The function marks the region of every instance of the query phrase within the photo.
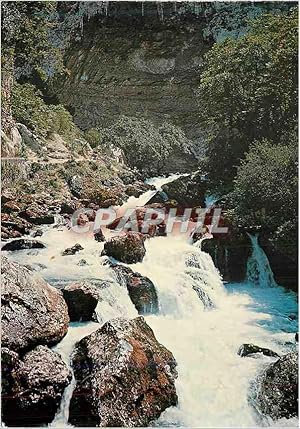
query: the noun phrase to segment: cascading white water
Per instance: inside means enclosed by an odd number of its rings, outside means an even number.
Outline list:
[[[131,208],[140,207],[145,205],[162,187],[163,185],[171,182],[182,176],[186,176],[189,174],[172,174],[171,176],[165,177],[161,176],[146,180],[147,184],[155,186],[155,188],[156,189],[147,191],[138,197],[133,197],[135,196],[130,197],[121,207],[123,212],[124,210]]]
[[[289,316],[297,313],[296,297],[279,286],[270,287],[262,272],[267,267],[257,241],[253,238],[253,255],[258,255],[260,262],[256,266],[259,274],[255,279],[264,287],[253,287],[251,275],[244,283],[223,285],[220,276],[209,255],[203,252],[198,245],[189,244],[183,235],[173,236],[152,238],[146,241],[146,255],[142,263],[131,265],[132,269],[150,278],[156,286],[160,309],[159,314],[146,317],[147,322],[152,328],[158,340],[173,352],[178,364],[178,378],[176,384],[179,402],[177,407],[168,408],[153,425],[158,426],[205,427],[249,427],[274,425],[274,423],[256,413],[249,397],[249,385],[261,369],[274,358],[260,356],[256,359],[238,357],[237,352],[242,343],[252,343],[269,348],[281,354],[296,348],[293,339],[298,322]],[[10,255],[22,263],[28,263],[40,269],[43,276],[54,284],[81,278],[102,279],[110,283],[96,309],[98,322],[71,324],[68,334],[55,348],[69,366],[72,351],[76,342],[113,317],[135,317],[137,313],[125,289],[115,282],[110,269],[99,256],[104,245],[93,240],[91,234],[81,235],[63,229],[51,229],[40,238],[48,246],[44,250],[15,252]],[[73,380],[64,393],[60,409],[52,425],[58,427],[67,427],[70,400],[75,385]],[[61,251],[78,241],[85,249],[73,256],[61,256]],[[295,418],[280,422],[285,426],[295,424]],[[159,188],[163,183],[160,178],[152,181]],[[86,261],[86,265],[78,265],[82,259]]]
[[[189,245],[179,237],[161,237],[146,242],[147,252],[143,262],[135,265],[134,269],[151,278],[156,286],[161,308],[161,315],[147,317],[147,321],[153,329],[158,339],[172,351],[178,363],[178,371],[177,390],[179,398],[178,407],[166,410],[156,424],[160,426],[209,427],[246,427],[268,424],[261,416],[257,416],[248,400],[249,385],[257,373],[270,359],[262,356],[257,359],[242,359],[236,354],[240,345],[249,342],[268,347],[280,353],[287,352],[292,345],[285,344],[292,340],[293,334],[287,333],[296,331],[296,322],[288,319],[288,314],[297,312],[297,306],[294,294],[289,294],[280,288],[264,290],[265,294],[251,296],[248,283],[227,285],[225,289],[209,255],[201,251],[198,247]],[[193,288],[194,282],[207,293],[215,307],[206,309]],[[186,265],[192,265],[193,276],[190,276],[190,268]]]
[[[252,245],[252,254],[249,259],[247,265],[247,277],[249,281],[257,286],[266,288],[276,286],[273,273],[270,266],[269,261],[263,249],[259,246],[258,239],[258,235],[252,235],[247,233],[251,241]]]
[[[67,335],[63,339],[58,345],[53,348],[53,350],[60,354],[63,360],[70,369],[72,374],[72,379],[70,383],[66,388],[63,395],[61,402],[60,407],[53,421],[50,426],[53,427],[59,428],[68,427],[69,412],[69,408],[73,392],[75,388],[76,383],[75,378],[73,372],[71,368],[71,355],[76,343],[82,338],[88,335],[100,327],[98,324],[93,322],[81,323],[74,323],[76,322],[70,324]]]

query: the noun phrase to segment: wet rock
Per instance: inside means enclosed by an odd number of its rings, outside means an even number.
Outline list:
[[[267,369],[257,378],[256,395],[255,399],[258,407],[262,413],[269,416],[275,420],[282,418],[290,418],[298,415],[298,353],[293,352],[282,357],[277,361],[268,366]]]
[[[2,251],[12,251],[30,249],[41,249],[47,247],[41,242],[36,240],[22,239],[18,239],[5,244],[2,248]]]
[[[54,214],[50,213],[48,208],[42,206],[37,203],[33,203],[33,204],[29,206],[24,210],[19,213],[20,216],[24,218],[28,221],[36,225],[49,224],[53,224],[55,221]]]
[[[104,325],[98,330],[80,341],[75,348],[72,364],[76,380],[76,387],[71,401],[69,423],[78,426],[97,426],[106,427],[113,426],[118,427],[147,426],[153,420],[159,417],[166,408],[177,404],[177,398],[174,381],[177,376],[176,369],[176,362],[171,352],[169,351],[157,341],[151,329],[146,323],[143,316],[130,320],[120,318],[111,320]]]
[[[8,229],[4,227],[2,227],[1,230],[1,239],[4,241],[8,240],[10,238],[10,234]],[[20,236],[22,235],[19,232]]]
[[[154,187],[145,183],[141,182],[135,182],[135,183],[128,185],[125,191],[128,196],[132,196],[136,198],[137,198],[141,195],[148,190],[152,189],[156,189]]]
[[[22,234],[18,231],[12,230],[8,228],[2,226],[1,229],[1,239],[3,240],[7,240],[13,238],[17,238],[22,237]]]
[[[89,265],[87,261],[84,259],[82,259],[76,264],[80,266],[85,266]]]
[[[67,304],[68,308],[69,316],[71,321],[88,321],[92,320],[94,311],[95,311],[98,301],[100,297],[99,293],[99,289],[89,281],[82,281],[69,284],[63,290],[63,296]]]
[[[158,226],[155,222],[159,214],[153,212],[151,218],[153,222],[148,224],[145,230],[144,225],[145,227],[144,220],[146,212],[149,207],[137,207],[133,213],[133,217],[131,223],[131,227],[127,228],[126,231],[137,231],[141,234],[145,235],[149,238],[158,235],[165,235],[166,225],[163,219]],[[119,231],[122,231],[122,225],[123,217],[117,217],[112,223],[107,226],[108,229]]]
[[[77,215],[76,223],[77,225],[82,227],[86,226],[89,222],[90,221],[89,216],[85,213],[79,213],[78,217]]]
[[[168,196],[165,192],[158,190],[149,200],[147,203],[147,205],[157,204],[161,204],[163,205],[169,200]],[[176,203],[177,205],[177,202]]]
[[[289,252],[282,246],[276,246],[276,242],[269,237],[267,233],[261,233],[259,237],[259,243],[262,248],[265,252],[270,264],[276,283],[292,290],[298,293],[298,259],[297,250],[293,254]]]
[[[80,203],[75,201],[71,201],[65,202],[67,201],[63,202],[62,201],[60,208],[60,213],[63,214],[72,214],[80,207]]]
[[[43,235],[43,231],[41,229],[37,229],[39,230],[34,231],[32,235],[34,237],[39,237]]]
[[[2,207],[3,212],[9,213],[14,212],[19,212],[21,210],[19,205],[16,202],[12,201],[8,201],[3,204]]]
[[[118,186],[114,186],[110,187],[106,186],[96,186],[84,191],[83,198],[89,203],[87,204],[93,203],[97,205],[102,208],[107,208],[111,206],[117,206],[122,204],[124,197],[126,200],[126,196],[124,193],[122,188]]]
[[[206,182],[202,180],[200,174],[193,174],[195,175],[181,177],[173,181],[162,186],[162,191],[167,194],[168,198],[171,200],[176,200],[179,206],[184,207],[205,207]]]
[[[105,237],[101,229],[98,230],[98,231],[94,233],[94,239],[99,242],[103,242],[106,241]]]
[[[128,264],[133,263],[141,262],[145,256],[146,250],[144,244],[144,238],[142,234],[134,232],[129,232],[123,236],[118,236],[106,241],[104,245],[104,249],[101,254],[103,256],[107,255],[116,259],[121,262],[128,263]]]
[[[22,360],[19,358],[18,354],[6,348],[2,349],[2,380],[4,388],[2,394],[2,417],[6,425],[13,426],[38,426],[50,423],[53,419],[57,411],[65,388],[71,380],[71,373],[59,355],[47,347],[43,346],[39,346],[24,356]]]
[[[261,353],[266,356],[273,357],[280,357],[277,353],[267,348],[263,348],[255,345],[253,344],[244,344],[239,348],[238,353],[238,355],[242,357],[250,356],[257,353]]]
[[[158,313],[159,310],[157,293],[154,285],[150,279],[141,275],[140,273],[134,272],[129,268],[121,265],[113,265],[112,268],[115,272],[117,281],[127,287],[129,295],[139,314],[145,315]]]
[[[15,371],[18,371],[21,363],[18,353],[15,352],[7,348],[2,347],[1,352],[1,368],[2,406],[2,418],[7,425],[8,416],[12,411],[15,407],[14,403],[10,402],[10,398],[12,395],[12,393],[18,389],[18,383],[15,376]],[[14,405],[11,407],[10,405]]]
[[[8,215],[4,213],[2,213],[1,220],[1,225],[13,232],[13,231],[17,231],[22,234],[29,234],[29,232],[33,225],[29,222],[17,216],[13,215]]]
[[[7,257],[3,257],[1,269],[2,287],[1,293],[2,311],[2,346],[16,351],[21,350],[27,350],[39,344],[53,345],[61,340],[67,332],[69,320],[67,306],[61,293],[56,289],[47,283],[36,273],[15,262],[10,261]]]
[[[207,292],[197,285],[194,285],[193,288],[197,294],[199,298],[202,302],[204,306],[204,308],[209,309],[215,308],[215,306],[208,294]]]
[[[73,255],[80,251],[84,249],[79,243],[76,243],[75,245],[71,247],[66,249],[62,252],[62,256]]]
[[[250,242],[244,231],[230,225],[228,231],[228,236],[214,235],[213,233],[213,239],[205,240],[201,243],[202,250],[210,254],[215,265],[221,273],[223,280],[237,282],[244,281],[246,277],[247,263],[248,259],[251,254],[252,247]]]

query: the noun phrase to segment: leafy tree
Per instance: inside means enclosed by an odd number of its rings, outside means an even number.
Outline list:
[[[285,140],[282,144],[274,145],[266,139],[252,144],[249,151],[239,167],[236,178],[234,181],[234,187],[231,198],[235,216],[239,224],[250,225],[261,225],[264,231],[270,233],[278,245],[282,242],[294,242],[294,247],[296,247],[297,235],[296,233],[297,219],[298,156],[297,139],[296,133],[290,136],[285,136]]]
[[[144,118],[139,119],[131,117],[121,116],[119,120],[110,127],[103,131],[102,140],[102,144],[108,146],[112,144],[122,149],[124,152],[128,165],[135,167],[147,174],[155,174],[163,172],[169,157],[175,153],[179,152],[183,155],[191,152],[189,150],[190,143],[182,131],[178,128],[169,124],[164,124],[158,127],[150,121]]]
[[[51,119],[51,123],[47,133],[57,133],[62,136],[69,142],[76,138],[80,136],[81,133],[77,126],[74,124],[72,115],[61,105],[49,105],[48,107],[49,115]]]
[[[49,113],[48,107],[41,97],[41,92],[34,86],[30,84],[22,84],[15,83],[13,87],[12,96],[12,114],[16,121],[24,124],[35,133],[41,136],[46,136],[48,131],[51,127],[52,119]]]
[[[36,88],[35,86],[28,83],[22,84],[15,83],[13,87],[12,96],[12,114],[16,121],[24,124],[36,134],[41,137],[46,137],[51,133],[58,133],[65,138],[67,142],[69,142],[80,135],[80,132],[73,122],[71,114],[61,105],[47,105],[41,97],[41,91]]]
[[[265,138],[270,139],[275,143],[279,143],[283,132],[293,128],[297,120],[297,73],[298,39],[297,30],[298,24],[297,11],[294,9],[285,14],[273,15],[269,14],[252,21],[249,33],[235,40],[227,39],[223,42],[215,44],[207,55],[199,90],[200,116],[207,130],[207,162],[206,166],[210,180],[217,186],[223,185],[231,182],[235,175],[240,161],[243,157],[251,142]]]
[[[5,1],[1,3],[2,24],[1,28],[2,44],[2,62],[1,66],[2,76],[1,88],[2,102],[1,108],[2,116],[2,128],[9,135],[11,129],[14,124],[14,119],[12,115],[12,106],[11,93],[15,78],[23,78],[33,74],[40,80],[46,80],[48,76],[56,69],[62,65],[62,57],[58,46],[54,44],[51,35],[55,28],[57,21],[55,20],[56,2],[22,1]]]

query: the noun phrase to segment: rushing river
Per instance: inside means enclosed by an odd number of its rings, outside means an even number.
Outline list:
[[[280,355],[296,349],[294,338],[298,323],[291,315],[298,314],[296,296],[275,284],[266,256],[260,247],[255,237],[250,237],[254,251],[248,263],[248,279],[238,284],[224,284],[209,255],[201,251],[201,246],[189,244],[185,236],[171,236],[146,239],[146,255],[143,262],[129,266],[134,270],[149,277],[156,286],[160,308],[159,314],[146,317],[147,322],[152,328],[158,340],[172,352],[178,363],[178,377],[176,384],[179,401],[178,406],[167,409],[154,424],[158,426],[213,427],[244,427],[271,426],[276,425],[258,413],[251,399],[252,383],[256,376],[264,367],[276,359],[260,355],[256,358],[240,358],[237,352],[242,343],[251,343],[274,350]],[[58,286],[71,280],[94,278],[112,281],[104,301],[97,305],[98,323],[72,323],[67,336],[54,348],[68,364],[75,343],[113,317],[137,317],[137,312],[126,291],[115,283],[110,268],[99,257],[104,244],[96,242],[89,234],[82,235],[72,232],[63,227],[47,229],[41,239],[47,249],[15,252],[9,256],[21,262],[34,266],[47,281]],[[73,379],[65,392],[60,409],[52,425],[56,427],[66,427],[68,419],[68,409],[75,382]],[[85,249],[73,256],[61,256],[61,251],[79,242]],[[146,195],[127,201],[128,206],[145,204],[152,191]],[[297,426],[296,418],[275,423],[284,426]],[[158,188],[171,179],[160,178],[150,182]],[[201,292],[201,300],[197,293],[197,287]],[[83,258],[87,264],[82,265]]]

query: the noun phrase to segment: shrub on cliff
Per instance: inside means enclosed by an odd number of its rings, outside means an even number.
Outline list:
[[[100,130],[96,128],[91,128],[87,130],[86,130],[84,134],[84,136],[85,140],[89,143],[92,148],[94,148],[98,146],[101,143],[102,139],[102,134]]]
[[[107,129],[103,130],[103,134],[101,144],[108,146],[113,145],[121,148],[124,152],[127,162],[131,167],[135,167],[147,174],[156,174],[163,171],[165,172],[168,168],[169,157],[179,153],[182,158],[189,155],[193,157],[190,148],[191,144],[181,129],[169,124],[163,124],[159,127],[147,119],[121,116],[119,120]],[[174,165],[175,171],[177,167]]]
[[[23,123],[36,134],[41,137],[47,137],[48,134],[53,133],[58,133],[68,141],[79,136],[80,132],[74,123],[71,114],[61,105],[47,105],[43,100],[41,92],[35,86],[28,83],[23,84],[15,83],[12,92],[12,113],[17,122]]]

